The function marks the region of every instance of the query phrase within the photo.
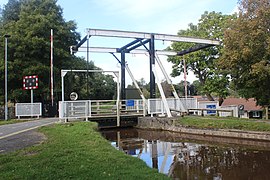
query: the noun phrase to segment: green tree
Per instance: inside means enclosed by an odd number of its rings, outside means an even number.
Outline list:
[[[201,83],[198,81],[200,80],[197,80],[193,81],[194,82],[190,85],[193,86],[194,90],[193,96],[194,95],[200,95],[204,93],[201,93],[201,88],[202,90]]]
[[[178,83],[174,85],[176,90],[177,91],[178,95],[184,97],[185,95],[185,81],[183,80],[181,80],[180,83]],[[190,86],[190,82],[187,81],[187,86],[189,87]],[[188,95],[190,95],[189,92]]]
[[[150,96],[150,85],[148,82],[147,84],[144,78],[139,79],[141,80],[136,80],[136,81],[142,92],[145,98],[149,98]],[[132,85],[128,85],[128,88],[136,88],[133,82]]]
[[[80,39],[80,35],[76,31],[76,23],[73,21],[64,21],[62,8],[57,4],[57,0],[10,0],[4,7],[1,18],[0,34],[10,34],[8,53],[9,51],[8,64],[8,68],[9,74],[8,79],[9,99],[11,99],[15,102],[20,102],[29,101],[30,92],[22,90],[22,77],[28,75],[39,75],[39,88],[34,92],[35,99],[41,101],[48,100],[50,96],[50,33],[52,28],[54,32],[54,69],[55,95],[61,92],[60,69],[86,69],[87,65],[85,60],[76,56],[70,55],[69,49],[70,45],[76,44]],[[80,75],[82,87],[78,89],[78,93],[83,97],[85,97],[87,78],[82,77],[86,75]],[[1,60],[0,67],[0,79],[2,85],[4,82],[4,65]],[[70,84],[66,88],[66,97],[68,92],[72,91],[75,86]],[[100,94],[105,94],[106,98],[107,96],[108,89],[101,87]],[[108,81],[109,76],[98,76],[99,78]],[[93,82],[94,80],[93,76],[90,76],[89,82]],[[98,68],[91,63],[90,69]],[[1,57],[4,57],[2,50],[0,53]],[[2,92],[4,85],[0,87]],[[4,46],[2,41],[0,46]],[[100,86],[95,86],[93,87],[97,88]]]
[[[9,40],[9,56],[8,60],[9,76],[9,97],[17,101],[23,101],[22,96],[16,96],[22,93],[22,76],[29,75],[39,75],[39,89],[35,91],[35,94],[40,97],[44,97],[44,93],[49,92],[50,76],[50,29],[54,29],[54,61],[55,73],[56,91],[60,88],[60,69],[67,67],[68,64],[72,62],[75,57],[69,56],[69,46],[76,43],[79,38],[79,34],[75,32],[76,24],[72,21],[65,22],[62,15],[62,11],[61,7],[57,5],[55,0],[23,0],[19,1],[11,0],[5,7],[2,16],[3,27],[1,28],[2,34],[10,34],[11,38]]]
[[[222,98],[226,97],[228,93],[227,89],[228,81],[229,83],[227,76],[222,74],[217,67],[217,63],[221,55],[221,49],[223,48],[223,44],[219,46],[212,47],[202,50],[188,54],[183,57],[175,56],[169,57],[168,60],[174,64],[173,67],[172,76],[177,76],[184,72],[184,64],[183,59],[185,59],[186,63],[187,70],[193,71],[196,76],[199,80],[201,87],[201,92],[205,94],[209,100],[213,100],[212,96],[215,92],[215,94]],[[235,15],[223,15],[222,13],[210,12],[205,12],[201,17],[197,25],[189,24],[189,28],[186,30],[180,30],[178,33],[179,36],[189,36],[205,38],[219,40],[222,44],[223,40],[224,29],[228,27],[228,20],[235,18]],[[192,43],[175,42],[168,48],[178,52],[184,50],[196,45]]]
[[[226,31],[224,40],[225,48],[223,54],[222,60],[220,64],[222,68],[228,71],[231,75],[233,87],[237,90],[240,95],[246,98],[254,97],[259,105],[264,105],[269,106],[270,102],[270,93],[269,89],[270,85],[270,29],[269,31],[270,23],[270,7],[269,0],[243,0],[239,2],[240,5],[238,18],[232,22],[230,28]]]
[[[2,17],[2,22],[3,24],[8,23],[12,21],[16,21],[19,20],[19,16],[21,4],[21,1],[15,0],[9,0],[7,4],[5,5],[3,10],[1,11]]]

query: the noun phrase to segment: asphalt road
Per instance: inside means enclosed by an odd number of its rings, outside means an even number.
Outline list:
[[[55,123],[60,120],[57,118],[47,118],[45,119],[35,120],[31,121],[13,124],[4,125],[0,126],[0,153],[6,153],[14,151],[26,147],[31,146],[40,142],[41,142],[47,138],[42,134],[34,130],[37,129],[37,128]]]
[[[0,139],[1,139],[25,132],[31,130],[36,129],[36,128],[52,124],[58,121],[60,119],[56,118],[45,118],[47,119],[43,119],[30,121],[20,123],[4,125],[0,126]]]

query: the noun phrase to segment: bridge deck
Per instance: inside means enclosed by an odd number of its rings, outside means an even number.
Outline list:
[[[96,115],[89,117],[87,117],[88,121],[95,122],[99,123],[98,124],[98,128],[112,128],[119,127],[118,125],[117,127],[117,115],[115,114],[96,114]],[[124,113],[120,115],[120,127],[130,127],[136,126],[138,121],[138,117],[142,117],[143,115],[144,114]],[[75,121],[79,119],[82,120],[86,120],[86,116],[85,118],[73,118],[75,119],[70,118],[69,117],[67,121],[71,121],[69,122]]]
[[[115,115],[111,116],[93,116],[87,119],[90,121],[97,122],[98,124],[98,128],[111,128],[118,127],[117,124],[117,116]],[[125,114],[120,116],[120,127],[132,127],[137,125],[138,121],[138,117],[144,116],[140,114]]]

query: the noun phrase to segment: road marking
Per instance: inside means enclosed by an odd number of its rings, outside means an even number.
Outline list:
[[[49,125],[54,123],[56,122],[52,122],[45,124],[33,127],[19,131],[13,133],[3,136],[0,137],[0,140],[11,136],[19,134],[25,132],[38,128],[44,126]]]

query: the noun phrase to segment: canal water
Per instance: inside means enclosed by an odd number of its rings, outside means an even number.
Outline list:
[[[270,143],[266,142],[253,141],[234,139],[211,137],[207,137],[161,131],[156,131],[142,130],[130,128],[131,129],[125,129],[103,130],[101,132],[104,137],[110,141],[115,148],[144,161],[150,167],[158,169],[159,172],[165,174],[174,179],[208,179],[219,180],[223,179],[227,180],[236,180],[240,179],[247,180],[249,179],[254,180],[259,180],[270,179]]]

